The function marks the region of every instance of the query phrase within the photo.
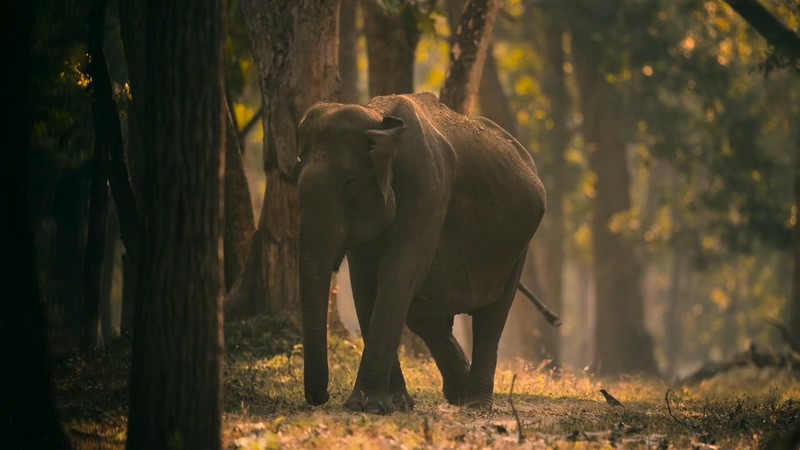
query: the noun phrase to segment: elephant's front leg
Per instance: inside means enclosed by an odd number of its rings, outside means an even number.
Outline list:
[[[370,322],[373,313],[377,290],[377,259],[368,251],[353,251],[348,254],[351,282],[354,297],[357,316],[362,335],[366,341],[369,334]],[[412,410],[414,406],[414,401],[408,392],[398,357],[395,353],[388,387],[388,391],[392,398],[392,403],[395,410],[408,411]],[[366,399],[359,395],[352,395],[345,403],[346,408],[356,411],[363,411],[366,407]]]
[[[405,409],[413,408],[413,402],[408,394],[397,355],[405,314],[407,307],[401,308],[390,308],[397,313],[388,313],[380,308],[381,302],[377,301],[371,318],[370,325],[365,336],[365,346],[353,391],[345,404],[350,410],[359,410],[377,414],[387,414],[393,412],[396,406]]]

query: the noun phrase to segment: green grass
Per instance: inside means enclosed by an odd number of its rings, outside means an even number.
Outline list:
[[[401,362],[416,406],[414,412],[380,416],[347,412],[341,407],[352,387],[362,347],[361,341],[338,338],[330,340],[331,400],[321,408],[305,405],[302,388],[302,354],[296,326],[286,319],[259,318],[226,327],[226,343],[224,436],[226,448],[324,448],[328,449],[379,448],[607,448],[613,446],[659,448],[757,448],[774,435],[784,433],[800,422],[800,383],[789,372],[744,369],[724,374],[694,387],[672,386],[660,380],[631,377],[618,380],[600,380],[588,374],[565,373],[522,362],[500,365],[495,380],[495,404],[492,412],[479,412],[446,405],[441,394],[441,379],[433,361],[401,355]],[[62,418],[78,448],[124,448],[127,393],[128,348],[123,344],[117,344],[101,352],[89,363],[76,359],[61,364],[57,374],[57,390]],[[625,404],[621,407],[609,407],[597,390],[604,387]],[[508,394],[515,377],[512,400],[520,421],[518,425]],[[664,397],[670,388],[669,407]],[[519,445],[521,424],[524,443]]]

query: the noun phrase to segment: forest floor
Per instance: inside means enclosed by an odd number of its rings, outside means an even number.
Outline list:
[[[414,411],[381,416],[347,412],[342,406],[354,379],[362,346],[359,340],[330,339],[331,400],[323,407],[310,407],[303,402],[302,363],[297,330],[288,320],[260,318],[226,326],[225,404],[223,431],[225,449],[323,448],[327,449],[512,448],[785,448],[785,435],[800,424],[800,381],[791,372],[746,368],[728,372],[693,386],[671,385],[661,380],[632,377],[610,381],[599,379],[588,374],[572,374],[522,362],[499,366],[495,381],[495,402],[492,412],[478,412],[448,405],[442,400],[440,375],[431,359],[401,356],[409,390],[416,402]],[[77,448],[124,449],[127,411],[127,383],[130,353],[128,343],[117,342],[89,358],[62,358],[56,365],[56,393],[62,421]],[[609,405],[598,391],[604,387],[624,404],[620,408]]]

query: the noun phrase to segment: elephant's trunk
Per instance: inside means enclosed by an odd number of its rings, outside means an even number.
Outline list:
[[[304,380],[305,396],[308,403],[318,405],[325,403],[328,399],[327,322],[328,303],[331,274],[334,265],[343,245],[343,235],[341,223],[329,214],[314,214],[304,211],[301,216],[299,239],[299,267],[301,306],[303,326],[304,364]]]

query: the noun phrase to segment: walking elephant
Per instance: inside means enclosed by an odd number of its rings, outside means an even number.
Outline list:
[[[346,255],[350,265],[352,287],[357,314],[365,345],[353,390],[345,405],[348,409],[384,414],[413,407],[396,353],[404,323],[426,343],[442,375],[444,397],[449,403],[491,409],[498,343],[515,293],[528,246],[545,212],[545,190],[529,153],[509,134],[487,118],[463,116],[442,105],[433,93],[418,94],[376,97],[365,106],[318,102],[307,111],[299,126],[299,154],[295,168],[301,210],[299,236],[300,286],[303,325],[305,398],[310,404],[319,405],[328,401],[327,308],[330,275]],[[474,341],[471,366],[451,332],[455,313],[472,314]]]

